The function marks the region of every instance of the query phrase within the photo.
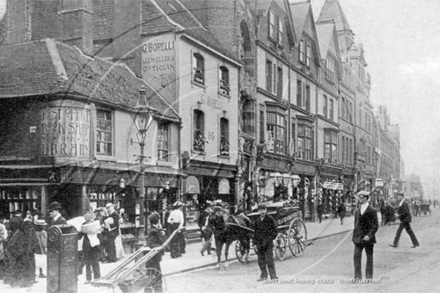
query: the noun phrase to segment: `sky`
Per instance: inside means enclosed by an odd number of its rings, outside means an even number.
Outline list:
[[[365,52],[365,57],[368,64],[367,69],[371,76],[372,86],[370,98],[374,106],[383,105],[387,106],[392,123],[400,125],[401,147],[401,154],[405,164],[405,174],[415,173],[423,177],[440,174],[437,170],[440,165],[440,157],[437,149],[440,145],[440,98],[438,92],[440,85],[440,21],[438,14],[440,10],[440,0],[339,0],[346,17],[356,37],[356,41],[363,44]],[[315,19],[319,18],[319,13],[325,0],[311,0]],[[0,0],[0,18],[4,12],[6,0]]]

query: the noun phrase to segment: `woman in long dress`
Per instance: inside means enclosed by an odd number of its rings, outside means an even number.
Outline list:
[[[8,265],[7,274],[4,283],[12,286],[13,287],[30,287],[35,281],[35,258],[34,254],[39,248],[38,240],[35,228],[32,222],[32,216],[27,216],[16,232],[11,238],[7,245]]]

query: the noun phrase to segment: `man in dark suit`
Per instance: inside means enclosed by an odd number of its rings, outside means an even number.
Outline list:
[[[55,225],[63,225],[67,224],[67,221],[62,217],[60,212],[62,209],[62,207],[60,203],[56,202],[52,202],[49,206],[50,223],[49,227],[51,227]]]
[[[146,243],[148,247],[153,248],[159,247],[163,245],[165,233],[159,228],[159,216],[153,212],[148,218],[149,222],[150,222],[151,226],[148,231],[148,235],[146,238]],[[146,269],[150,268],[158,270],[161,274],[161,269],[160,264],[164,251],[162,250],[153,257],[148,261],[146,263]],[[163,276],[159,275],[156,286],[154,286],[155,292],[163,292],[162,283],[162,277]]]
[[[409,208],[408,203],[405,201],[403,193],[398,193],[397,198],[399,202],[399,206],[397,210],[398,215],[400,222],[394,241],[392,245],[389,246],[396,248],[397,248],[400,237],[403,229],[405,229],[410,237],[413,245],[412,248],[416,248],[420,245],[410,225],[410,223],[412,219]]]
[[[116,212],[113,204],[109,202],[106,206],[108,214],[108,217],[104,220],[107,238],[106,247],[105,247],[108,255],[107,258],[107,262],[116,262],[117,260],[116,247],[115,242],[116,238],[119,234],[119,216]]]
[[[23,223],[22,212],[21,210],[16,210],[14,213],[14,215],[9,222],[7,229],[11,231],[10,235],[11,233],[10,237],[12,237],[16,231],[20,228],[21,224]]]
[[[369,206],[368,201],[369,197],[369,193],[365,191],[360,191],[357,195],[359,199],[360,206],[355,213],[355,222],[352,240],[355,246],[354,253],[354,257],[355,279],[362,279],[361,264],[362,256],[362,252],[365,247],[366,257],[367,255],[366,270],[366,279],[373,279],[373,259],[374,245],[376,242],[375,234],[378,229],[378,219],[376,210]]]
[[[256,221],[255,224],[254,234],[255,244],[257,248],[258,262],[259,267],[261,272],[260,277],[257,281],[265,281],[268,277],[268,270],[271,280],[277,280],[278,278],[276,274],[275,266],[273,258],[273,241],[277,235],[276,227],[276,223],[274,219],[269,215],[267,215],[267,206],[264,204],[259,204],[258,209],[260,216]]]

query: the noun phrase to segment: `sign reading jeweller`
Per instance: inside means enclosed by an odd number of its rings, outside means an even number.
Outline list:
[[[90,155],[90,126],[91,114],[90,109],[67,107],[49,107],[45,108],[40,111],[40,155],[54,157],[79,157],[88,158]]]

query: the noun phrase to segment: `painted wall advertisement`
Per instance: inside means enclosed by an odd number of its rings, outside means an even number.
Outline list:
[[[90,109],[67,107],[48,107],[40,111],[40,133],[41,137],[40,150],[40,155],[54,157],[65,157],[86,158],[90,157],[90,129],[91,113]]]
[[[146,81],[168,101],[170,102],[174,101],[176,73],[176,52],[174,35],[166,35],[164,36],[156,37],[149,39],[142,44],[142,78]]]

